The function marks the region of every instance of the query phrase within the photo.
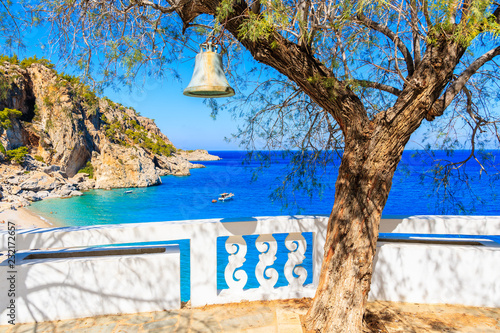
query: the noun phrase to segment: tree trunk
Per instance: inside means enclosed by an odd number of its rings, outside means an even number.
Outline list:
[[[353,144],[347,146],[343,156],[336,185],[335,202],[329,221],[325,250],[319,285],[311,308],[306,317],[306,327],[309,332],[360,332],[365,306],[370,288],[373,258],[375,254],[381,213],[388,197],[396,167],[402,155],[404,144],[390,145],[386,142],[371,148],[368,141],[364,146]]]

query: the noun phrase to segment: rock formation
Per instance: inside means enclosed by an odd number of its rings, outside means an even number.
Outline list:
[[[93,188],[140,187],[160,184],[162,175],[190,175],[189,169],[204,166],[192,164],[184,158],[184,153],[176,154],[176,149],[170,141],[150,119],[138,115],[134,110],[113,102],[106,98],[98,98],[93,91],[74,77],[59,74],[44,63],[33,62],[26,66],[6,61],[0,61],[0,184],[0,198],[17,206],[48,197],[81,195],[81,191]],[[212,156],[205,152],[199,156]]]
[[[199,149],[197,150],[186,151],[182,150],[178,150],[176,154],[181,157],[189,161],[213,161],[220,160],[221,158],[217,156],[209,154],[208,151]]]

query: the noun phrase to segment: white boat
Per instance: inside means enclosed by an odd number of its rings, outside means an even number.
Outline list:
[[[234,196],[234,194],[232,193],[222,193],[218,199],[220,201],[225,201],[232,200]]]
[[[132,193],[132,190],[128,190],[123,193],[127,194]]]

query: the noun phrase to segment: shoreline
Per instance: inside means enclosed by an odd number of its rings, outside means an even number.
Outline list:
[[[50,228],[59,227],[56,225],[42,217],[35,214],[24,207],[14,209],[10,209],[0,212],[0,231],[4,231],[7,230],[8,222],[14,222],[16,225],[16,229],[22,229],[45,228]]]

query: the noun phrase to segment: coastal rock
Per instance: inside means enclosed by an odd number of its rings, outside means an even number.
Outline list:
[[[64,198],[66,197],[70,197],[70,196],[73,191],[71,190],[60,190],[54,193],[59,196]]]
[[[31,174],[29,178],[20,185],[21,189],[29,191],[49,191],[53,190],[57,187],[64,183],[64,180],[60,179],[56,179],[55,177],[50,176],[43,172],[36,172]]]
[[[41,191],[37,193],[40,198],[40,199],[44,199],[48,197],[49,197],[50,193],[51,192],[45,191]]]
[[[22,189],[21,187],[16,185],[11,187],[9,192],[13,195],[16,195],[23,190]]]
[[[38,191],[39,189],[38,184],[38,180],[28,180],[20,185],[21,189],[27,191]]]
[[[197,164],[191,163],[191,169],[201,168],[205,168],[205,166],[201,164]]]
[[[185,159],[189,161],[213,161],[220,160],[221,158],[217,156],[209,154],[208,151],[199,149],[197,150],[188,151],[180,150],[176,151],[176,155]]]
[[[85,173],[79,173],[77,174],[68,180],[72,183],[79,183],[84,182],[87,178],[88,180],[89,174]]]
[[[33,94],[37,101],[44,101],[37,104],[38,110],[33,122],[33,137],[36,137],[38,153],[48,164],[54,164],[62,167],[69,176],[73,176],[90,158],[93,145],[82,114],[84,110],[72,87],[71,87],[52,70],[39,64],[34,64],[25,70],[31,82]],[[40,141],[44,144],[39,145]]]
[[[184,159],[174,155],[175,156],[166,157],[162,156],[158,157],[156,161],[160,168],[166,171],[164,175],[169,174],[177,176],[186,176],[190,175],[190,169],[192,165],[191,163]]]
[[[161,183],[160,175],[155,165],[144,149],[133,147],[125,147],[113,144],[104,146],[99,154],[95,151],[92,157],[92,164],[94,168],[95,188],[103,189],[117,187],[143,187],[155,185]]]
[[[42,171],[47,174],[52,174],[50,173],[56,172],[61,170],[61,167],[56,165],[52,165],[42,168]]]
[[[95,186],[95,180],[91,179],[87,179],[87,180],[81,183],[77,184],[77,186],[78,190],[82,191],[86,191],[94,188]]]
[[[41,196],[36,192],[32,191],[27,191],[22,193],[22,198],[23,198],[30,201],[37,201],[42,200]]]
[[[134,110],[95,95],[93,91],[75,78],[59,74],[54,70],[36,62],[26,68],[4,61],[0,66],[0,79],[7,83],[6,97],[0,100],[0,110],[7,108],[21,111],[22,117],[15,114],[10,117],[11,125],[6,128],[0,127],[0,142],[6,150],[26,147],[28,152],[21,163],[8,159],[0,152],[0,171],[1,201],[8,201],[12,207],[23,207],[33,201],[54,197],[81,195],[81,191],[97,188],[136,187],[152,186],[161,183],[160,175],[190,176],[190,169],[204,167],[199,164],[192,164],[183,157],[184,152],[175,153],[176,149],[166,135],[162,133],[152,120],[141,116]],[[215,160],[220,159],[201,150],[186,153],[192,160]]]
[[[15,176],[11,176],[8,180],[7,178],[7,182],[10,184],[14,185],[18,185],[19,183],[19,178]]]

